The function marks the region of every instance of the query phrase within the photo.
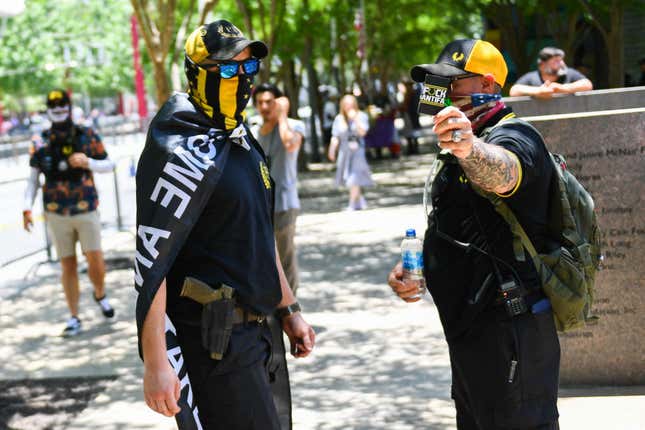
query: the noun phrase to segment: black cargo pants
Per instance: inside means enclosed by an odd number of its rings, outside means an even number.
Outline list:
[[[493,308],[482,313],[465,334],[449,341],[452,375],[452,395],[457,409],[457,429],[462,430],[532,429],[547,430],[558,429],[557,395],[559,375],[560,347],[551,311],[537,314],[526,313],[510,319],[502,308]]]
[[[201,345],[201,327],[181,324],[176,325],[178,338],[183,354],[199,412],[200,420],[204,430],[280,430],[279,421],[271,392],[266,364],[271,351],[271,332],[266,323],[249,322],[247,323],[234,325],[229,347],[222,360],[213,360]]]

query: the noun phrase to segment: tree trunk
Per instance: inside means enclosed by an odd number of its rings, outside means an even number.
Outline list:
[[[156,90],[156,100],[159,107],[167,100],[170,94],[170,89],[166,62],[170,49],[171,42],[174,31],[174,23],[176,8],[176,0],[158,1],[154,7],[150,6],[147,1],[139,0],[131,0],[132,5],[135,13],[140,31],[143,37],[148,54],[152,61]]]
[[[609,10],[609,22],[606,29],[601,23],[601,12],[592,9],[587,1],[579,0],[579,3],[588,15],[591,23],[602,35],[607,51],[607,58],[609,66],[609,87],[624,87],[624,33],[623,26],[625,9],[623,0],[612,0]]]
[[[153,74],[155,82],[156,98],[158,108],[160,108],[170,96],[170,92],[169,81],[165,64],[164,62],[158,63],[160,62],[152,62],[153,68]]]
[[[342,47],[338,52],[339,58],[338,79],[338,83],[339,87],[338,89],[339,95],[344,94],[347,89],[346,70],[346,64],[347,64],[345,55],[345,51],[344,46],[338,45]]]
[[[317,73],[314,66],[313,61],[310,60],[307,65],[308,88],[309,102],[311,108],[310,121],[311,134],[310,138],[311,150],[311,160],[314,162],[320,162],[321,158],[319,148],[319,142],[316,127],[316,119],[317,115],[320,110],[318,92],[318,87],[319,85]]]
[[[281,70],[281,75],[285,94],[290,98],[290,111],[289,116],[293,117],[297,117],[297,113],[299,106],[299,87],[295,71],[295,61],[291,59],[284,61]]]
[[[309,99],[310,113],[309,119],[310,125],[310,135],[309,140],[311,151],[311,160],[315,162],[320,162],[320,158],[318,137],[316,127],[316,117],[319,110],[318,101],[318,79],[313,62],[314,43],[312,31],[308,31],[303,35],[304,39],[304,52],[302,56],[302,62],[306,69],[307,73],[307,83]],[[303,13],[305,17],[308,17],[305,22],[305,27],[313,27],[312,25],[308,0],[303,0]]]
[[[516,66],[518,77],[529,71],[535,57],[534,53],[526,54],[526,27],[523,12],[512,4],[501,4],[491,3],[486,9],[486,16],[494,22],[500,30],[503,45],[509,53]]]
[[[610,29],[607,33],[606,39],[608,55],[608,63],[612,65],[609,69],[609,86],[615,88],[624,86],[624,31],[623,27],[624,23],[624,8],[620,2],[613,1],[610,15]]]

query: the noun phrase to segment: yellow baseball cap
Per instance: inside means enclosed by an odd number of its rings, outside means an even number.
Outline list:
[[[451,42],[445,46],[434,64],[415,65],[410,72],[412,79],[418,82],[424,82],[426,74],[451,78],[471,74],[477,74],[482,75],[491,74],[500,86],[504,86],[508,71],[506,63],[500,51],[492,44],[483,40],[469,39],[460,39]]]

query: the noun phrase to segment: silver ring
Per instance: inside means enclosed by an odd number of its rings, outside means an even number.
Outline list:
[[[451,140],[456,143],[461,141],[462,139],[462,131],[458,130],[454,130],[452,133]]]

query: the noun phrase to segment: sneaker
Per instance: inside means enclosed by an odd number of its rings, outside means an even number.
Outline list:
[[[70,337],[75,336],[79,334],[81,330],[81,321],[77,317],[73,316],[67,321],[66,326],[63,331],[61,335],[63,337]]]
[[[99,299],[95,297],[94,297],[96,302],[97,302],[101,309],[102,313],[106,318],[110,318],[114,317],[114,310],[109,303],[109,302],[106,295],[103,296],[103,297]]]

